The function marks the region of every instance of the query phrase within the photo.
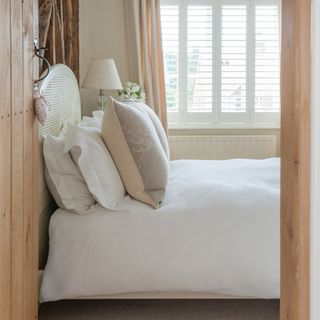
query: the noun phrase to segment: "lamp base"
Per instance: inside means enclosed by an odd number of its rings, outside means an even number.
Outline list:
[[[106,96],[104,95],[102,90],[100,89],[98,104],[98,110],[104,111],[106,102],[107,100]]]

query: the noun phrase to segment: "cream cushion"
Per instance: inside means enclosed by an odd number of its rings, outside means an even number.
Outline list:
[[[102,123],[102,129],[101,133],[104,141],[117,167],[127,191],[132,197],[157,209],[164,197],[169,177],[169,156],[165,134],[161,134],[161,130],[156,129],[154,117],[150,108],[144,104],[129,102],[122,103],[110,98],[104,116]]]
[[[161,122],[158,117],[152,109],[144,103],[135,101],[135,100],[129,98],[121,102],[124,104],[131,107],[135,107],[148,114],[149,117],[154,126],[164,151],[166,153],[168,160],[170,156],[169,151],[169,146],[167,136]]]

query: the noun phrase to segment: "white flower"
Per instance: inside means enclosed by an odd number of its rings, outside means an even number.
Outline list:
[[[131,87],[133,88],[130,90],[134,93],[138,93],[140,90],[141,89],[139,85],[135,84]]]
[[[123,100],[127,98],[133,98],[134,100],[141,101],[145,101],[145,98],[146,96],[142,87],[138,84],[137,83],[128,81],[129,82],[126,82],[123,89],[122,90],[118,90],[119,97]]]

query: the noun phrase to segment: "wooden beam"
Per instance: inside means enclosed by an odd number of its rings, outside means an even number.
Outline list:
[[[37,320],[38,295],[37,290],[37,235],[38,227],[37,192],[36,188],[37,176],[36,160],[38,156],[36,148],[38,144],[37,125],[34,115],[33,90],[34,69],[38,62],[34,59],[33,36],[37,34],[38,26],[37,20],[38,0],[5,0],[0,2],[0,36],[1,40],[0,53],[0,64],[2,69],[0,73],[1,97],[0,102],[0,254],[1,258],[0,267],[0,320]]]
[[[0,319],[11,319],[11,231],[11,142],[11,70],[10,68],[11,64],[10,49],[11,45],[10,40],[10,0],[0,1],[0,37],[1,41],[0,50],[0,63],[1,67],[0,78],[1,95],[0,102],[0,260]]]
[[[37,191],[36,187],[37,183],[37,172],[35,169],[35,162],[38,155],[35,152],[35,146],[38,142],[38,137],[35,133],[37,126],[34,111],[34,104],[33,89],[34,83],[33,79],[39,77],[34,72],[34,64],[39,62],[34,57],[34,49],[33,40],[34,36],[37,32],[38,19],[36,15],[38,14],[38,0],[23,0],[23,30],[24,28],[23,39],[24,46],[23,55],[23,81],[24,103],[24,117],[23,130],[24,151],[22,156],[23,166],[23,195],[20,200],[23,202],[24,215],[23,213],[24,237],[24,253],[23,257],[25,278],[23,287],[24,295],[24,306],[23,304],[24,319],[36,319],[38,302],[37,283],[37,265],[38,260],[37,253],[38,215],[36,197]]]
[[[282,169],[281,180],[281,297],[280,312],[281,320],[309,320],[309,249],[310,181],[310,134],[311,88],[311,0],[283,0],[282,5],[283,14],[282,25],[282,58],[281,97],[282,109],[281,134],[281,165]]]
[[[49,49],[46,53],[46,57],[51,64],[60,63],[64,63],[72,69],[78,80],[79,78],[79,0],[39,0],[40,8],[40,13],[39,17],[40,21],[40,36],[41,46],[45,46]]]
[[[24,228],[23,224],[24,218],[24,211],[22,197],[24,193],[23,186],[23,163],[22,159],[24,150],[23,132],[24,124],[24,112],[23,108],[24,102],[22,69],[23,71],[23,45],[22,36],[23,32],[22,13],[22,2],[17,0],[11,0],[11,47],[16,49],[11,51],[11,85],[12,97],[14,97],[14,103],[12,103],[11,134],[13,149],[11,149],[12,183],[11,202],[12,200],[11,227],[11,245],[13,249],[11,253],[12,264],[11,268],[12,279],[11,300],[12,320],[16,320],[23,319],[24,315],[23,305],[24,303],[24,293],[21,289],[21,285],[24,281],[25,276],[24,271],[24,262],[23,258],[24,250]]]

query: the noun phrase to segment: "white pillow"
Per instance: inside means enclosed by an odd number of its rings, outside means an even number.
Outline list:
[[[67,138],[65,148],[65,152],[70,151],[71,157],[77,165],[91,193],[98,203],[105,208],[113,210],[117,209],[117,205],[124,199],[126,192],[118,171],[101,137],[100,131],[98,129],[90,127],[85,128],[68,123]]]
[[[58,206],[61,208],[80,214],[91,212],[96,201],[92,196],[89,190],[76,165],[71,158],[69,152],[64,152],[65,142],[66,138],[64,136],[58,137],[47,135],[44,140],[43,150],[45,161],[45,177],[47,185]]]
[[[94,117],[88,117],[84,116],[80,123],[78,123],[79,126],[87,128],[89,127],[99,129],[97,130],[101,131],[102,120],[98,118]]]
[[[100,118],[94,117],[90,117],[84,116],[80,122],[76,125],[87,128],[88,127],[95,128],[101,131],[102,120]],[[60,135],[61,136],[66,136],[68,131],[69,125],[70,125],[74,124],[69,120],[67,120],[64,124],[61,130]]]

